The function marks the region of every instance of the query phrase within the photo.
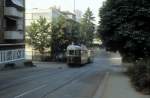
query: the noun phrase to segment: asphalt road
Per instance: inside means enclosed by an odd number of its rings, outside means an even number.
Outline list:
[[[93,63],[92,63],[80,68],[72,68],[64,67],[65,66],[67,65],[63,64],[58,63],[59,67],[51,67],[54,66],[53,63],[49,63],[49,65],[45,65],[48,67],[27,68],[25,69],[20,69],[9,71],[1,71],[0,74],[0,98],[91,98],[93,97],[107,72],[111,70],[111,66],[118,66],[120,63],[120,57],[116,54],[114,54],[108,53],[103,50],[100,50],[102,51],[96,53],[96,56]],[[61,68],[60,69],[61,64],[63,67]]]

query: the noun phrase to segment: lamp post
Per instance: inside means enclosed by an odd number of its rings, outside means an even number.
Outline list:
[[[75,8],[76,4],[75,0],[74,1],[74,14],[75,12]]]

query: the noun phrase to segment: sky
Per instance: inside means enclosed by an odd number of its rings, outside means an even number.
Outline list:
[[[26,9],[38,8],[42,9],[46,9],[53,6],[59,7],[62,9],[60,10],[65,10],[73,12],[74,8],[74,0],[26,0]],[[75,0],[75,9],[81,10],[83,14],[84,12],[85,14],[86,9],[89,7],[92,11],[94,15],[95,19],[95,24],[98,24],[99,19],[98,15],[99,11],[99,9],[102,5],[103,1],[106,1],[104,0]]]

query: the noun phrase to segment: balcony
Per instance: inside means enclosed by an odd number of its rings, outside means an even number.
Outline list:
[[[21,18],[25,16],[24,15],[23,12],[22,12],[18,10],[14,7],[5,7],[4,15],[8,16],[13,17]]]
[[[8,7],[14,7],[18,9],[19,10],[24,10],[25,9],[24,6],[25,8],[24,4],[24,0],[5,0],[5,6]]]
[[[18,5],[16,6],[24,7],[24,0],[11,0],[13,4]]]
[[[24,35],[22,31],[5,31],[4,36],[4,38],[7,40],[11,40],[9,39],[14,40],[23,40],[24,39]]]
[[[21,25],[17,25],[17,30],[23,30],[24,28],[22,24]]]

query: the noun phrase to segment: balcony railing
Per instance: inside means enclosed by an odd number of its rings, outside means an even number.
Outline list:
[[[8,7],[14,7],[20,10],[24,10],[24,0],[5,0],[5,6]]]
[[[11,0],[13,4],[18,5],[16,6],[24,7],[24,0]]]
[[[0,50],[0,64],[2,64],[12,62],[19,61],[20,60],[24,60],[25,58],[25,49],[16,49],[12,50]]]
[[[21,31],[5,31],[4,35],[4,39],[8,39],[17,40],[23,40],[24,38],[24,33]]]
[[[4,15],[5,14],[7,16],[9,16],[21,18],[24,16],[23,12],[18,10],[14,7],[5,7]]]

